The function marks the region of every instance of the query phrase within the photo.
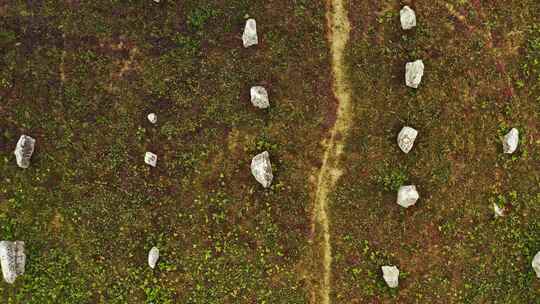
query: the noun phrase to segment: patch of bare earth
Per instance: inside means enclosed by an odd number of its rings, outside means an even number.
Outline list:
[[[330,304],[332,254],[329,227],[329,222],[327,206],[328,197],[342,173],[340,161],[344,145],[344,140],[352,123],[351,114],[351,92],[349,83],[346,76],[346,70],[344,60],[344,51],[350,36],[350,25],[344,0],[328,0],[327,8],[328,39],[332,53],[331,62],[333,74],[333,92],[338,102],[335,124],[330,131],[330,136],[323,143],[325,150],[322,165],[316,179],[316,189],[314,211],[314,217],[312,227],[313,233],[317,227],[320,241],[319,245],[322,253],[322,264],[323,274],[318,287],[312,296],[312,300],[317,303]]]

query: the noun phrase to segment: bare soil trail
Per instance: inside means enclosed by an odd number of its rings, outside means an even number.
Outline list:
[[[333,74],[333,91],[338,103],[335,123],[330,132],[330,137],[323,142],[325,149],[323,160],[317,179],[314,213],[314,226],[319,227],[318,231],[322,236],[321,247],[323,262],[323,276],[319,290],[320,294],[314,298],[321,300],[319,303],[330,304],[332,251],[330,237],[328,211],[328,197],[342,173],[340,161],[343,151],[345,138],[352,123],[350,85],[347,78],[347,71],[344,61],[344,53],[350,34],[350,26],[347,10],[345,6],[347,0],[328,0],[327,7],[328,40],[331,48],[331,62]]]

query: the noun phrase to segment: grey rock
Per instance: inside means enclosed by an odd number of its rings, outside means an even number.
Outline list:
[[[151,152],[146,152],[144,160],[146,164],[147,164],[153,167],[156,167],[157,163],[157,155]]]
[[[395,266],[382,266],[383,277],[385,281],[390,288],[394,288],[398,287],[399,281],[399,269]]]
[[[406,186],[401,186],[398,191],[397,200],[397,204],[403,207],[407,208],[411,206],[416,205],[415,204],[419,198],[419,195],[415,186],[413,185],[410,185]]]
[[[5,281],[10,284],[14,283],[16,278],[24,273],[25,269],[25,265],[26,257],[24,251],[24,242],[20,241],[0,241],[0,264],[2,269],[2,273]]]
[[[518,146],[519,138],[519,132],[516,128],[512,128],[509,133],[506,134],[503,139],[503,152],[506,154],[511,154],[515,152]]]
[[[534,257],[532,263],[532,267],[535,272],[537,277],[540,278],[540,250]]]
[[[424,65],[422,60],[417,60],[413,62],[408,62],[406,65],[406,76],[405,74],[406,81],[406,85],[412,88],[418,88],[421,82],[424,72]]]
[[[252,159],[251,166],[251,171],[256,180],[265,188],[269,187],[271,185],[273,178],[272,169],[268,151],[266,151],[257,155]]]
[[[405,153],[409,153],[413,147],[414,143],[415,140],[418,134],[418,131],[413,128],[406,126],[401,129],[398,135],[397,142],[400,149]]]
[[[157,123],[157,115],[155,113],[151,113],[147,115],[147,118],[150,123],[155,124]]]
[[[21,168],[28,168],[30,164],[30,160],[35,148],[35,139],[31,137],[26,135],[22,135],[19,139],[17,143],[16,148],[14,152],[16,159],[17,165]]]
[[[245,27],[242,38],[244,47],[246,48],[258,44],[258,39],[256,23],[255,19],[248,19],[246,22]]]
[[[148,265],[153,269],[154,269],[156,265],[159,258],[159,251],[157,247],[152,247],[148,255]]]
[[[407,30],[411,29],[416,26],[416,16],[414,10],[413,10],[408,6],[404,6],[400,12],[400,18],[402,29]]]
[[[268,94],[265,88],[261,86],[255,86],[250,89],[251,101],[251,102],[255,107],[263,109],[267,108],[270,106],[269,101]]]

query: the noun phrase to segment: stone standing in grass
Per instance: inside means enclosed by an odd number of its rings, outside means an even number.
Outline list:
[[[415,61],[406,63],[406,72],[405,77],[407,86],[413,88],[418,88],[422,80],[422,79],[424,72],[424,65],[422,60],[417,60]]]
[[[153,167],[156,167],[157,163],[157,155],[151,152],[146,152],[144,160],[146,164],[147,164]]]
[[[540,277],[540,250],[534,257],[532,263],[532,267],[535,272],[536,275],[539,279]]]
[[[251,103],[256,107],[262,109],[268,108],[270,106],[269,101],[268,94],[265,88],[261,86],[255,86],[250,89],[251,101]]]
[[[417,200],[419,199],[419,195],[415,186],[413,185],[409,185],[407,186],[401,186],[398,191],[397,200],[397,204],[405,208],[407,208],[416,204]]]
[[[409,153],[413,147],[414,143],[415,140],[418,134],[418,131],[410,127],[406,126],[401,129],[398,135],[397,142],[400,149],[405,153]]]
[[[399,283],[399,269],[395,266],[382,266],[383,277],[385,281],[390,288],[397,288]]]
[[[496,203],[493,203],[493,207],[496,219],[498,217],[500,217],[504,216],[504,210],[505,212],[504,208],[498,207],[500,206]]]
[[[14,152],[16,159],[17,165],[21,168],[28,168],[30,164],[30,160],[35,148],[35,139],[31,137],[26,135],[22,135],[18,141]]]
[[[245,27],[242,38],[244,47],[247,48],[251,46],[259,44],[258,43],[258,39],[256,22],[255,19],[248,19],[246,22]]]
[[[404,6],[400,12],[400,17],[401,25],[403,30],[407,30],[411,29],[416,26],[416,16],[414,10],[413,10],[408,6]]]
[[[157,115],[155,113],[152,113],[148,114],[147,118],[150,123],[155,124],[157,123]]]
[[[148,255],[148,265],[153,269],[154,269],[156,265],[159,258],[159,251],[157,247],[152,247]]]
[[[272,168],[269,156],[269,153],[266,151],[257,155],[252,159],[251,166],[251,171],[256,180],[265,188],[267,188],[271,185],[273,178]]]
[[[512,128],[509,133],[506,134],[503,139],[503,152],[506,154],[510,154],[514,153],[517,149],[519,140],[519,132],[516,128]]]
[[[25,269],[25,263],[26,257],[24,251],[24,242],[20,241],[0,241],[0,263],[4,279],[6,282],[12,284],[18,276],[23,274]]]

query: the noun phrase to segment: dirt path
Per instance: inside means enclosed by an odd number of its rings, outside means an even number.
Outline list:
[[[330,138],[324,142],[325,150],[323,161],[317,180],[317,188],[315,200],[314,215],[315,225],[319,226],[322,235],[323,271],[319,298],[321,304],[330,304],[332,252],[330,238],[328,213],[327,212],[328,196],[342,173],[340,166],[340,160],[343,152],[344,142],[350,126],[352,122],[350,86],[348,82],[344,60],[344,52],[349,38],[350,28],[347,11],[345,4],[346,0],[328,0],[327,8],[328,40],[331,46],[333,78],[333,92],[338,101],[337,118],[330,134]]]

